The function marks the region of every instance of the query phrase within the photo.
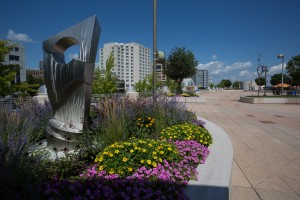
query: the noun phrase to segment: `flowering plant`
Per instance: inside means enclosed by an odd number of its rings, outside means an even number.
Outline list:
[[[175,146],[167,141],[158,141],[150,139],[141,140],[141,139],[132,138],[129,142],[117,142],[103,149],[96,157],[95,162],[97,163],[99,171],[104,171],[111,175],[115,174],[119,174],[120,177],[125,177],[133,174],[136,170],[142,166],[149,168],[157,167],[158,164],[163,162],[164,159],[170,162],[175,162],[180,160],[181,158]]]
[[[136,124],[136,129],[133,134],[140,138],[144,138],[148,136],[148,134],[152,134],[150,133],[154,131],[154,126],[155,118],[148,116],[140,116],[136,118],[135,126]]]
[[[180,96],[186,97],[190,97],[190,95],[186,93],[181,93]]]
[[[198,142],[203,145],[207,146],[211,145],[213,141],[211,136],[209,132],[204,128],[190,123],[186,123],[184,124],[176,125],[163,129],[160,134],[160,139],[177,140],[182,140],[180,141],[187,140],[194,140]]]

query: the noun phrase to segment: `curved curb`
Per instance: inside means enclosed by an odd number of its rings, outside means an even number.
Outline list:
[[[230,200],[231,177],[233,156],[233,149],[232,144],[229,137],[226,132],[215,124],[207,120],[197,117],[206,123],[205,128],[210,132],[213,138],[213,144],[209,147],[210,153],[204,164],[198,165],[197,169],[199,176],[198,181],[189,181],[186,191],[187,196],[192,200],[203,199],[207,199]]]

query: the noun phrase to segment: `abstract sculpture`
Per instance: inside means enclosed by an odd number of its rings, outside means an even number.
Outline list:
[[[61,150],[66,148],[69,149],[73,149],[74,141],[78,135],[83,131],[83,123],[88,115],[91,99],[93,74],[100,33],[100,27],[95,15],[63,31],[43,42],[44,58],[44,65],[45,83],[48,95],[53,111],[53,118],[49,120],[47,128],[46,127],[47,148]],[[69,63],[65,64],[64,53],[69,47],[75,45],[80,45],[79,59],[74,59]]]

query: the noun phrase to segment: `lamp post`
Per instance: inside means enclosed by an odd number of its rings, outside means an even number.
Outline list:
[[[277,55],[277,58],[280,59],[281,57],[282,61],[282,70],[281,85],[281,98],[283,95],[283,74],[284,60],[284,55],[282,54]]]
[[[153,78],[152,82],[153,86],[153,99],[155,102],[156,98],[156,72],[157,50],[157,37],[156,39],[157,33],[156,29],[157,27],[156,16],[157,0],[153,0]]]
[[[262,69],[262,70],[265,74],[265,83],[264,92],[264,96],[266,96],[267,82],[267,73],[268,71],[267,66],[263,66]]]

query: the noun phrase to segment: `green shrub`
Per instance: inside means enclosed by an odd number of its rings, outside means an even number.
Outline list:
[[[184,124],[176,125],[169,127],[168,127],[161,131],[160,138],[160,139],[175,140],[181,140],[179,141],[188,140],[193,140],[198,142],[203,145],[208,146],[212,144],[213,140],[209,132],[204,128],[193,124],[187,123]]]
[[[110,174],[114,174],[118,173],[121,177],[125,177],[134,174],[135,170],[143,166],[147,167],[149,169],[157,166],[158,163],[162,163],[164,159],[169,162],[173,162],[180,161],[181,157],[178,152],[176,147],[168,142],[162,141],[158,141],[150,139],[141,140],[141,139],[134,138],[127,142],[118,142],[111,145],[107,147],[97,155],[95,161],[98,165],[98,169],[101,171],[104,170]]]

